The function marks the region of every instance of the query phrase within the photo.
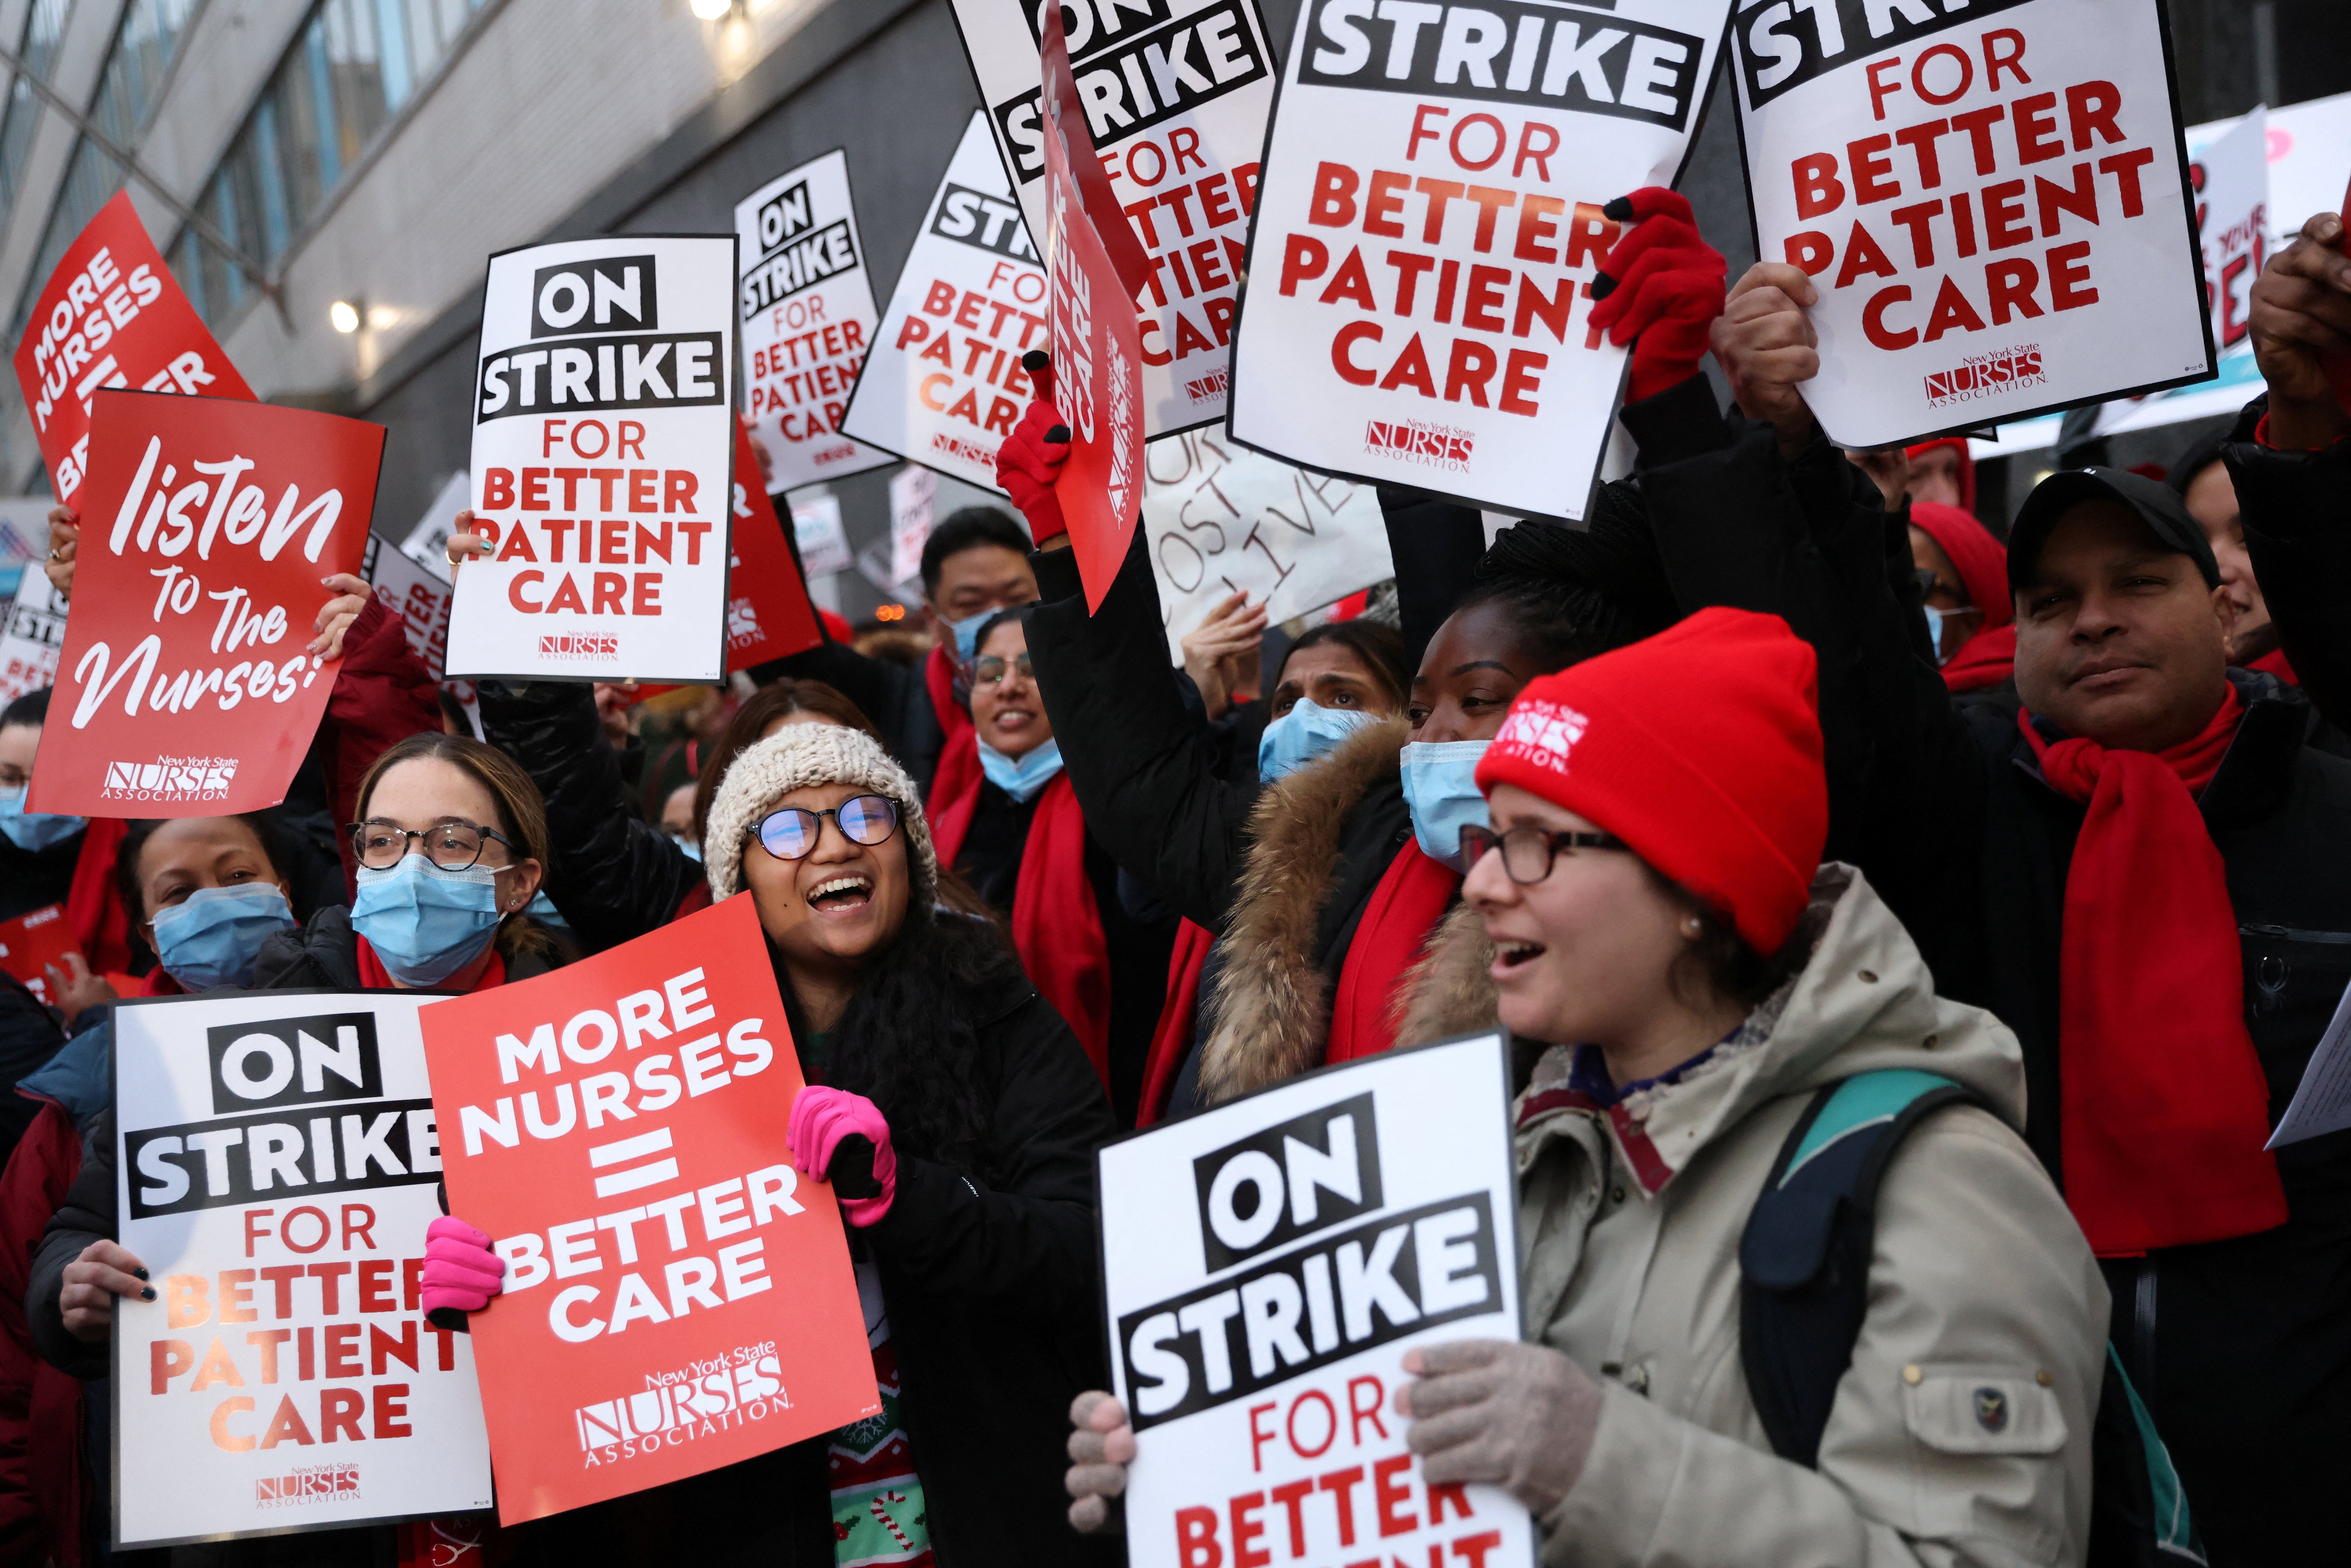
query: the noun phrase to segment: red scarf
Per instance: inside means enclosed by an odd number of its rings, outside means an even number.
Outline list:
[[[950,832],[958,846],[977,800],[977,784],[983,777],[973,721],[955,694],[954,667],[944,647],[935,647],[925,660],[925,681],[945,738],[925,800],[935,839],[944,841]],[[950,824],[946,813],[959,810],[962,815]],[[952,858],[942,852],[941,863],[952,865]]]
[[[1095,894],[1085,867],[1085,822],[1066,771],[1056,774],[1039,797],[1025,837],[1010,924],[1014,946],[1029,979],[1068,1023],[1108,1090],[1112,981],[1107,943]],[[945,758],[934,785],[932,818],[935,850],[941,865],[954,866],[977,808],[982,779],[976,766],[968,778],[950,779]],[[976,732],[967,732],[963,744],[977,761]],[[957,793],[944,792],[952,781]]]
[[[364,936],[355,934],[358,967],[363,988],[382,990],[399,988]],[[470,990],[476,992],[495,988],[506,983],[507,977],[504,956],[493,950],[488,964]]]
[[[138,994],[144,998],[178,996],[187,994],[184,989],[167,970],[159,964],[144,977]]]
[[[66,901],[66,915],[78,947],[90,969],[97,973],[127,973],[130,965],[129,922],[119,894],[115,873],[119,849],[129,829],[126,820],[91,818],[85,828]]]
[[[1958,694],[1997,685],[2012,676],[2018,632],[2013,623],[1981,632],[1966,642],[1940,670],[1949,692]]]
[[[2273,674],[2287,685],[2298,686],[2299,681],[2283,650],[2278,649],[2246,666],[2252,670]]]
[[[1463,876],[1424,853],[1416,839],[1395,857],[1366,904],[1342,967],[1333,999],[1326,1063],[1346,1061],[1384,1051],[1395,1046],[1395,1004],[1400,986],[1461,885]]]
[[[1163,1113],[1195,1035],[1199,983],[1204,964],[1216,941],[1212,933],[1186,918],[1180,923],[1172,951],[1163,1008],[1147,1058],[1136,1125],[1140,1128],[1153,1125]]]
[[[2192,796],[2212,779],[2244,714],[2234,687],[2200,735],[2159,753],[2105,748],[2085,738],[2044,742],[2023,710],[2018,720],[2052,789],[2088,807],[2067,873],[2061,943],[2061,1147],[2066,1199],[2096,1254],[2119,1257],[2267,1230],[2289,1218],[2274,1158],[2262,1148],[2269,1134],[2267,1082],[2243,1019],[2241,954],[2222,860]]]

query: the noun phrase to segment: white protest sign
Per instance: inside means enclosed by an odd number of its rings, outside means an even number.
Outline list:
[[[1102,1261],[1113,1390],[1130,1415],[1139,1448],[1126,1481],[1125,1531],[1130,1568],[1175,1568],[1279,1559],[1337,1564],[1365,1556],[1405,1563],[1528,1564],[1537,1542],[1528,1511],[1498,1488],[1426,1483],[1392,1407],[1412,1347],[1460,1337],[1517,1341],[1520,1332],[1506,1044],[1499,1034],[1381,1055],[1312,1074],[1109,1145],[1099,1152]]]
[[[1155,440],[1145,446],[1146,487],[1142,511],[1174,664],[1183,664],[1182,637],[1195,630],[1221,600],[1243,591],[1277,623],[1333,602],[1395,574],[1384,519],[1374,486],[1302,470],[1236,446],[1215,432],[1193,432]]]
[[[1877,0],[1822,0],[1794,14],[1776,6],[1743,11],[1733,30],[1736,89],[1760,255],[1803,267],[1822,297],[1810,311],[1822,366],[1804,396],[1832,438],[1849,447],[1880,447],[2211,375],[2213,358],[2159,0],[1981,0],[1954,12]]]
[[[441,1213],[435,1189],[443,1167],[416,1014],[432,998],[389,991],[125,1000],[114,1012],[116,1166],[121,1243],[148,1268],[158,1299],[118,1301],[114,1341],[114,1545],[119,1549],[485,1509],[493,1500],[486,1437],[468,1336],[432,1328],[420,1306],[425,1228]]]
[[[449,619],[455,592],[449,583],[402,550],[393,549],[379,536],[370,536],[364,574],[379,600],[402,623],[411,647],[437,682],[445,667]]]
[[[39,562],[26,564],[4,629],[0,631],[0,705],[54,683],[65,635],[68,601],[57,592]]]
[[[747,408],[754,436],[773,462],[770,493],[888,464],[892,456],[839,434],[851,392],[876,329],[876,313],[852,201],[845,151],[836,150],[777,177],[736,206],[741,274],[737,299],[746,360]]]
[[[970,120],[898,279],[872,351],[864,362],[841,429],[861,440],[997,494],[994,457],[1035,392],[1019,361],[1025,351],[1048,348],[1047,277],[1011,191],[982,111]]]
[[[446,547],[458,514],[471,503],[471,477],[462,470],[450,477],[434,497],[423,516],[399,546],[402,553],[447,583],[452,578]]]
[[[1063,18],[1076,83],[1086,102],[1088,126],[1110,184],[1150,259],[1151,276],[1138,306],[1145,434],[1149,437],[1222,421],[1231,330],[1275,77],[1257,0],[1063,0]],[[1044,131],[1040,110],[1039,0],[955,0],[956,20],[1031,235],[1046,233]]]
[[[726,585],[736,428],[732,404],[736,236],[622,235],[528,247],[492,256],[486,287],[472,455],[476,526],[494,551],[469,563],[457,582],[448,664],[453,675],[714,683],[725,678]]]
[[[2221,352],[2250,351],[2250,295],[2268,253],[2269,183],[2267,115],[2258,107],[2233,128],[2201,149],[2191,162],[2189,173],[2213,335]]]
[[[1245,444],[1310,467],[1433,491],[1518,514],[1580,519],[1596,479],[1627,355],[1587,326],[1591,281],[1618,234],[1602,206],[1639,187],[1671,184],[1686,159],[1713,66],[1729,0],[1622,0],[1605,15],[1531,0],[1373,9],[1351,0],[1309,0],[1301,9],[1268,148],[1233,379],[1230,435]]]
[[[792,497],[790,518],[804,573],[810,581],[852,568],[852,558],[846,536],[839,497],[828,492]]]
[[[933,524],[933,505],[937,487],[936,476],[925,468],[910,465],[893,476],[889,484],[892,522],[890,568],[894,583],[910,580],[919,573],[922,554]]]

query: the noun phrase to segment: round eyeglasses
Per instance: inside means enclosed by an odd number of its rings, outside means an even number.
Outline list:
[[[421,831],[404,830],[386,822],[349,823],[347,829],[358,863],[369,869],[388,870],[397,866],[407,853],[410,841],[420,841],[425,855],[439,870],[455,872],[468,869],[476,863],[486,842],[495,841],[506,845],[511,854],[517,852],[514,841],[493,829],[455,820]]]
[[[871,848],[887,841],[899,827],[901,809],[893,800],[875,793],[852,797],[832,809],[818,810],[787,806],[770,813],[758,823],[757,832],[763,848],[773,857],[789,862],[804,858],[817,847],[823,819],[831,818],[842,835],[854,843]]]
[[[1458,836],[1464,872],[1477,864],[1491,849],[1501,849],[1505,872],[1512,882],[1525,886],[1540,883],[1549,875],[1557,853],[1586,850],[1626,850],[1629,846],[1616,835],[1597,831],[1552,832],[1535,825],[1521,825],[1499,833],[1485,826],[1464,826]]]

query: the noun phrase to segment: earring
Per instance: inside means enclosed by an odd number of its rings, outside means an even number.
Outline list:
[[[1700,921],[1695,915],[1685,918],[1682,929],[1686,937],[1695,939],[1701,936],[1703,928]]]

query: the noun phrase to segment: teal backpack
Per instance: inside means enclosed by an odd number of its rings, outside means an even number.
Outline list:
[[[1878,1183],[1906,1134],[1928,1116],[1952,1103],[1985,1104],[1980,1095],[1949,1080],[1924,1071],[1896,1070],[1865,1072],[1818,1092],[1783,1144],[1741,1239],[1741,1355],[1750,1396],[1777,1455],[1815,1469],[1821,1438],[1865,1318]],[[2206,1562],[2184,1490],[2149,1415],[2110,1343],[2093,1439],[2094,1504],[2089,1568],[2172,1568]]]

